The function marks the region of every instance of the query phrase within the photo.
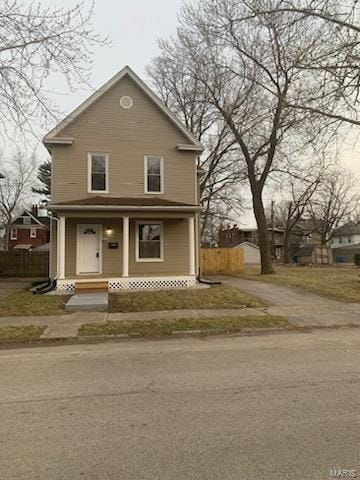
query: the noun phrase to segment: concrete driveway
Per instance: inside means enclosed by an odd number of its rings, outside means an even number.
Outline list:
[[[224,276],[215,276],[210,279],[220,281],[224,284],[232,285],[252,295],[256,296],[270,305],[267,311],[269,314],[286,316],[292,324],[302,327],[322,327],[351,325],[360,326],[360,304],[341,302],[317,295],[300,289],[264,282],[236,277]]]

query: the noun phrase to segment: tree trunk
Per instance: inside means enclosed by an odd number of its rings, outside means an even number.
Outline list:
[[[284,246],[283,261],[283,265],[284,265],[290,262],[289,254],[289,250],[290,244],[289,246],[290,240],[290,233],[287,229],[285,232],[284,239]]]
[[[272,265],[271,253],[269,236],[268,232],[265,212],[261,192],[256,187],[252,189],[253,197],[253,207],[258,229],[258,239],[260,251],[261,259],[261,274],[273,274],[274,272]]]

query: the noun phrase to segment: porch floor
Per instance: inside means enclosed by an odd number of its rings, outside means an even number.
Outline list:
[[[97,293],[82,293],[73,295],[68,301],[65,306],[65,311],[106,311],[108,307],[108,292],[101,292]]]

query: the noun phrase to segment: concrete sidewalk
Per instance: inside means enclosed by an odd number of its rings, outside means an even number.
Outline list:
[[[298,327],[325,327],[348,326],[360,326],[360,304],[341,304],[341,308],[334,308],[330,305],[290,306],[275,306],[256,308],[200,310],[193,309],[143,312],[116,313],[96,312],[80,312],[66,315],[48,316],[0,317],[0,326],[43,325],[47,327],[41,338],[46,339],[54,339],[77,338],[78,330],[83,324],[102,323],[109,321],[142,321],[167,319],[232,316],[265,315],[278,315],[286,317],[291,325]]]

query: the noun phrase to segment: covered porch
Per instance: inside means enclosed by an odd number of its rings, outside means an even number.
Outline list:
[[[126,290],[181,288],[195,286],[199,262],[198,235],[198,211],[148,211],[137,209],[137,211],[126,211],[120,212],[91,210],[87,211],[58,211],[52,225],[51,276],[57,278],[57,292],[62,293],[73,293],[82,287],[99,285],[110,292]]]

